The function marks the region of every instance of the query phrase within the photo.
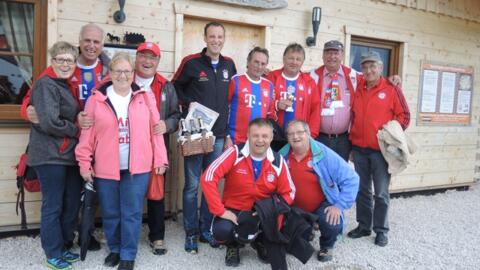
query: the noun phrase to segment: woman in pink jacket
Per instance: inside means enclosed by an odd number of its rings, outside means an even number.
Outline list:
[[[138,246],[141,226],[144,199],[147,189],[150,173],[154,167],[154,173],[163,174],[168,165],[167,154],[162,135],[154,135],[152,131],[153,126],[160,120],[154,95],[141,89],[133,82],[134,64],[127,53],[116,53],[112,59],[109,67],[112,81],[103,85],[88,99],[85,109],[86,113],[94,119],[94,124],[90,128],[82,129],[79,143],[76,149],[76,157],[80,167],[80,172],[85,181],[93,181],[98,193],[101,206],[104,230],[110,253],[105,259],[105,265],[113,267],[119,264],[118,269],[122,270],[133,269]]]

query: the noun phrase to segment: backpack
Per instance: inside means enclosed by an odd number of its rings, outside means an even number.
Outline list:
[[[17,192],[16,211],[17,217],[19,208],[21,213],[21,229],[27,229],[27,223],[25,207],[25,189],[29,192],[40,192],[40,182],[38,178],[34,169],[27,165],[28,156],[26,152],[21,155],[18,164],[14,167],[16,168],[17,182],[18,194]]]

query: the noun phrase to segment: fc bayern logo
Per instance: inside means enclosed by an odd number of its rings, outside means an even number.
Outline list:
[[[378,95],[379,98],[381,99],[385,99],[386,95],[384,92],[380,92]]]

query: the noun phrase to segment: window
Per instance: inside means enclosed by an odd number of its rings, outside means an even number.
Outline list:
[[[385,77],[399,74],[399,58],[400,44],[396,42],[377,39],[361,37],[357,36],[351,36],[350,61],[350,66],[359,71],[361,70],[360,65],[360,59],[362,54],[368,51],[375,51],[379,53],[382,60],[384,64],[383,75]]]
[[[2,0],[0,3],[0,120],[16,120],[20,119],[18,103],[20,104],[26,92],[32,84],[32,80],[36,78],[46,66],[46,32],[47,0],[22,0],[8,1]]]

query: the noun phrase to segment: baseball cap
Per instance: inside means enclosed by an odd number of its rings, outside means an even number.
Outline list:
[[[360,64],[364,64],[362,63],[370,61],[376,62],[380,62],[382,61],[380,56],[378,52],[374,51],[369,51],[367,52],[362,54],[361,56],[361,60]]]
[[[145,42],[141,44],[140,44],[137,49],[137,54],[138,52],[147,51],[145,50],[151,51],[156,57],[160,56],[160,49],[158,45],[152,42]]]
[[[334,50],[343,50],[343,45],[340,41],[334,40],[330,40],[324,44],[324,51],[327,50],[333,49]]]

